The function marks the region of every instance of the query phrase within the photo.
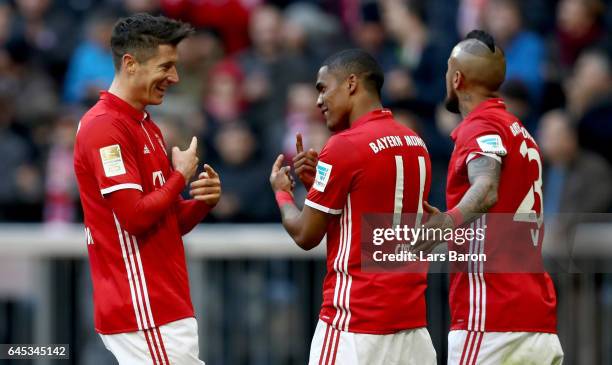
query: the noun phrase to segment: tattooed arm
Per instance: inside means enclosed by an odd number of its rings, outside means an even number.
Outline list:
[[[497,194],[501,170],[501,163],[493,158],[486,156],[480,156],[475,158],[468,163],[468,176],[471,186],[456,207],[461,212],[464,222],[468,223],[476,219],[489,210],[497,201],[498,196]]]
[[[470,187],[456,207],[447,212],[443,213],[436,208],[431,206],[426,202],[424,204],[425,210],[430,216],[424,227],[428,229],[432,228],[451,229],[456,227],[462,224],[472,222],[488,211],[497,201],[497,193],[501,170],[501,163],[493,158],[483,155],[475,158],[468,163],[468,176],[470,183]],[[420,240],[412,247],[411,252],[419,251],[430,252],[441,242],[433,240]]]

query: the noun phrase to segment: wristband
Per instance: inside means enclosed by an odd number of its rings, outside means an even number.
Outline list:
[[[446,212],[451,218],[454,224],[454,227],[458,227],[464,223],[464,220],[463,215],[460,210],[456,207]]]
[[[275,197],[279,208],[286,204],[291,203],[289,204],[294,204],[294,200],[292,194],[288,192],[283,190],[278,190],[280,191],[275,192]]]

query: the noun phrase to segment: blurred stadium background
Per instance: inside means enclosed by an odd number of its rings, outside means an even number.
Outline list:
[[[444,77],[448,55],[454,43],[473,28],[486,28],[506,51],[508,77],[501,91],[508,105],[540,143],[546,162],[544,181],[546,214],[609,213],[612,206],[612,1],[594,0],[382,0],[378,1],[338,0],[0,0],[0,343],[70,343],[71,359],[61,364],[107,364],[115,362],[93,329],[91,289],[80,206],[72,170],[72,146],[79,118],[113,79],[113,68],[108,42],[114,21],[121,15],[144,11],[190,21],[199,31],[179,46],[181,82],[168,93],[162,106],[149,109],[171,145],[186,146],[191,135],[199,136],[200,160],[211,164],[221,174],[224,196],[203,225],[186,238],[192,292],[200,327],[201,357],[209,364],[305,364],[321,298],[320,286],[325,269],[323,246],[307,254],[299,251],[280,227],[277,209],[267,181],[270,165],[278,152],[293,157],[295,132],[303,132],[305,146],[319,150],[329,136],[315,103],[316,93],[313,84],[319,62],[338,48],[361,47],[375,55],[385,70],[384,104],[393,110],[395,117],[421,134],[429,146],[433,165],[432,204],[444,208],[446,168],[452,147],[448,134],[459,120],[439,106],[445,95]],[[559,296],[559,329],[568,364],[612,364],[612,267],[604,266],[600,273],[553,273]],[[429,326],[442,365],[445,361],[448,314],[446,274],[433,274],[428,288]],[[598,225],[598,241],[612,244],[612,225]],[[562,232],[574,231],[577,220],[563,220]],[[32,364],[50,364],[54,361],[23,361]]]

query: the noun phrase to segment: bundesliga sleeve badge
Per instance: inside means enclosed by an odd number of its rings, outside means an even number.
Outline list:
[[[505,148],[499,135],[485,135],[477,138],[476,140],[478,144],[482,151],[486,153],[492,153],[500,156],[504,156],[508,153]]]
[[[316,173],[315,180],[313,186],[314,189],[319,191],[324,192],[330,176],[332,168],[332,165],[325,163],[319,160],[316,167]]]
[[[102,163],[106,177],[111,177],[119,175],[125,174],[126,172],[122,158],[121,153],[120,146],[117,144],[113,145],[100,148],[100,154]]]

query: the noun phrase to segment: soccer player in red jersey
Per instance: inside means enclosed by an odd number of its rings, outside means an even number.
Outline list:
[[[198,357],[197,325],[190,297],[182,236],[202,220],[219,199],[221,191],[219,175],[207,164],[205,170],[191,186],[192,200],[183,200],[180,194],[197,170],[196,137],[185,152],[173,147],[170,163],[162,133],[145,109],[147,105],[160,104],[168,87],[179,81],[176,68],[178,43],[192,32],[192,28],[185,23],[146,14],[136,14],[118,21],[113,30],[111,43],[116,73],[110,89],[101,93],[100,100],[81,118],[74,148],[74,165],[84,212],[84,220],[94,293],[95,328],[106,346],[121,364],[204,364]]]
[[[448,349],[448,364],[560,364],[564,356],[556,332],[556,296],[552,281],[541,265],[541,247],[543,232],[542,164],[538,146],[516,116],[509,113],[497,92],[505,77],[505,58],[502,50],[496,46],[492,37],[483,31],[473,31],[451,51],[446,75],[447,95],[445,103],[448,110],[462,115],[463,120],[451,134],[455,146],[448,169],[447,184],[447,206],[451,209],[444,214],[426,204],[426,208],[432,215],[425,227],[447,229],[463,226],[482,230],[483,234],[462,246],[449,241],[449,250],[472,254],[486,254],[486,261],[479,259],[468,264],[467,269],[451,272],[450,293],[451,326]],[[432,240],[420,242],[414,250],[429,252],[438,243]]]
[[[348,50],[337,53],[326,60],[318,73],[316,87],[319,92],[317,104],[323,113],[328,127],[334,133],[321,152],[315,168],[316,155],[304,153],[299,139],[296,170],[309,190],[302,212],[295,206],[292,194],[294,183],[286,166],[282,167],[284,155],[279,155],[273,166],[270,181],[278,202],[284,227],[298,245],[306,250],[316,247],[327,233],[327,272],[323,285],[323,302],[311,347],[309,364],[436,364],[436,355],[426,325],[425,301],[426,273],[374,273],[361,271],[361,220],[365,213],[385,213],[389,215],[422,211],[422,203],[429,193],[430,181],[430,160],[425,144],[413,131],[395,121],[390,111],[381,107],[380,95],[384,75],[372,56],[360,50]]]

